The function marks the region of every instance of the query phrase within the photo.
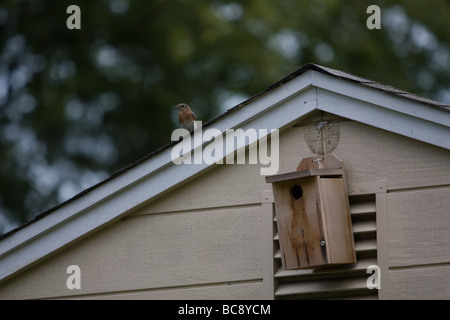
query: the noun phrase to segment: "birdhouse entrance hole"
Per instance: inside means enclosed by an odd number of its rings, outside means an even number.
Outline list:
[[[303,193],[303,189],[298,185],[294,185],[291,189],[291,193],[294,198],[294,199],[298,200],[302,197]]]

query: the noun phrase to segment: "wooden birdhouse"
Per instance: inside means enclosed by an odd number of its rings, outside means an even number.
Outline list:
[[[356,263],[356,260],[348,197],[342,161],[332,154],[328,154],[303,159],[295,172],[276,175],[266,177],[266,183],[272,183],[283,269],[301,269],[321,267],[331,265]]]

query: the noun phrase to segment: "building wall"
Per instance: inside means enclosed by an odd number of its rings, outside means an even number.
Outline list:
[[[0,285],[0,299],[57,298],[156,299],[244,299],[273,298],[273,236],[267,222],[267,210],[263,210],[263,195],[272,190],[259,173],[259,165],[220,165],[138,209],[126,218],[103,229]],[[334,152],[344,162],[349,192],[361,185],[383,180],[387,188],[385,216],[376,218],[386,220],[385,230],[378,230],[377,237],[383,237],[387,247],[378,249],[378,255],[385,257],[386,268],[383,275],[383,298],[450,298],[450,231],[450,169],[450,151],[435,147],[354,122],[321,115],[332,121],[328,126],[331,135],[338,142]],[[315,145],[311,139],[320,118],[317,114],[280,133],[280,173],[294,171],[301,159],[315,154],[308,145]],[[73,264],[81,268],[81,290],[68,290],[66,268]]]

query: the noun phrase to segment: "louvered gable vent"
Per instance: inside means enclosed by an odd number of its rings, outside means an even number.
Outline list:
[[[378,290],[367,288],[366,281],[370,275],[367,272],[367,267],[371,265],[377,265],[376,216],[376,211],[375,194],[370,195],[349,196],[353,233],[357,258],[357,263],[343,266],[323,268],[314,270],[283,270],[281,262],[281,255],[279,247],[278,235],[276,231],[276,217],[274,217],[275,231],[274,241],[275,289],[275,299],[337,299],[341,298],[374,299],[378,299]]]

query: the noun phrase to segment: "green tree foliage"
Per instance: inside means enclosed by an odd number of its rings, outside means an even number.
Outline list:
[[[445,0],[413,1],[251,0],[243,1],[145,0],[100,0],[94,1],[3,0],[0,9],[0,233],[14,225],[7,225],[7,221],[17,225],[106,177],[111,173],[169,142],[171,131],[177,126],[175,105],[181,102],[190,104],[199,118],[206,121],[243,100],[256,94],[307,62],[313,62],[366,77],[441,101],[450,103],[450,56],[449,52],[450,4]],[[371,3],[381,7],[381,30],[368,30],[366,9]],[[81,30],[68,30],[66,8],[73,3],[81,8]]]

